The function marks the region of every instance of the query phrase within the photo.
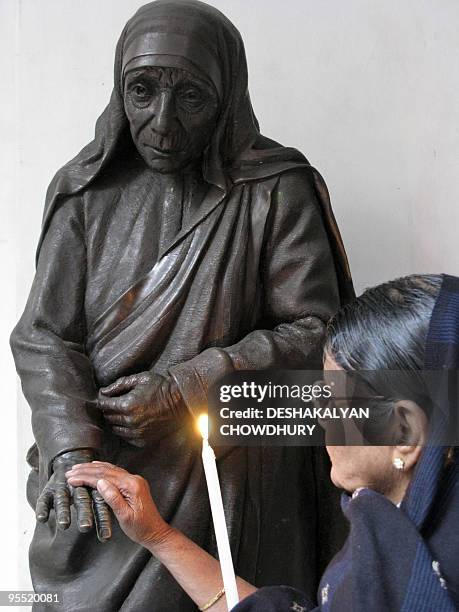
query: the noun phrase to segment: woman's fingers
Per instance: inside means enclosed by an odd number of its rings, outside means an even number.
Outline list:
[[[127,471],[122,468],[113,465],[109,463],[99,462],[93,462],[91,463],[74,465],[66,474],[69,484],[74,487],[85,486],[89,486],[96,489],[98,479],[108,479],[117,486],[122,486],[124,479],[129,475]]]
[[[107,504],[102,494],[98,490],[94,489],[91,493],[93,501],[93,510],[95,519],[97,534],[99,541],[105,542],[111,538],[112,532],[112,528],[110,512]]]
[[[87,472],[91,473],[98,474],[101,479],[104,475],[109,474],[114,476],[119,475],[129,475],[129,473],[123,468],[107,462],[96,461],[92,461],[92,462],[76,464],[71,467],[71,469],[66,472],[66,475],[75,473],[80,472]]]
[[[51,509],[53,506],[53,501],[54,497],[52,492],[48,489],[44,489],[38,499],[36,504],[36,508],[35,512],[37,521],[44,523],[48,520]]]
[[[78,528],[81,533],[85,533],[92,529],[93,525],[93,514],[91,498],[87,489],[83,487],[76,487],[73,493],[73,500],[76,511]]]
[[[142,493],[146,482],[141,476],[131,474],[122,468],[107,463],[97,462],[73,466],[66,474],[69,484],[74,487],[85,486],[89,486],[95,489],[98,488],[98,480],[106,481],[116,488],[121,495],[133,500]]]

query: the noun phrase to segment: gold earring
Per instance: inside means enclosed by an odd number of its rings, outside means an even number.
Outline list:
[[[405,466],[405,463],[401,458],[397,457],[393,459],[393,466],[398,470],[403,470]]]

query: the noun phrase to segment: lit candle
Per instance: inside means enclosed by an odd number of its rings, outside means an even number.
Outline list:
[[[235,574],[232,559],[220,487],[214,451],[208,442],[208,414],[202,414],[198,420],[199,429],[203,438],[203,443],[202,456],[208,491],[217,545],[218,553],[228,610],[231,610],[239,601]]]

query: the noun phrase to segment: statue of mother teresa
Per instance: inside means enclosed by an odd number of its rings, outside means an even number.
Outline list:
[[[45,610],[185,612],[196,608],[158,561],[124,535],[96,492],[68,487],[64,473],[77,462],[106,460],[147,478],[164,519],[215,555],[216,548],[194,416],[205,407],[208,388],[221,377],[236,370],[321,367],[321,349],[326,322],[353,293],[346,257],[323,180],[302,154],[262,136],[248,95],[246,58],[240,33],[219,10],[196,0],[158,0],[140,8],[124,28],[116,50],[113,94],[96,125],[95,139],[57,173],[48,189],[35,278],[25,310],[10,339],[25,396],[31,407],[35,442],[27,457],[32,468],[27,493],[38,520],[30,550],[30,566],[35,591],[62,592],[64,605],[47,606]],[[322,449],[291,447],[224,447],[216,451],[236,573],[258,586],[281,583],[297,586],[313,598],[322,569],[341,542],[339,510],[332,493]]]

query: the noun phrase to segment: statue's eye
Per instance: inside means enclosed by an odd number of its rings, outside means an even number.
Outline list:
[[[187,88],[180,92],[180,101],[187,106],[193,108],[200,108],[204,101],[204,97],[201,91],[194,87],[192,88]]]
[[[188,101],[194,102],[199,101],[203,98],[202,97],[199,92],[195,89],[190,89],[185,92],[184,96],[187,100]]]
[[[139,98],[144,98],[148,96],[148,91],[146,87],[144,85],[140,84],[136,84],[131,87],[131,93],[135,96]]]
[[[152,98],[155,94],[156,88],[154,84],[149,82],[145,82],[142,80],[133,80],[128,86],[127,92],[130,99],[133,104],[139,108],[143,108],[147,107],[150,103]]]

